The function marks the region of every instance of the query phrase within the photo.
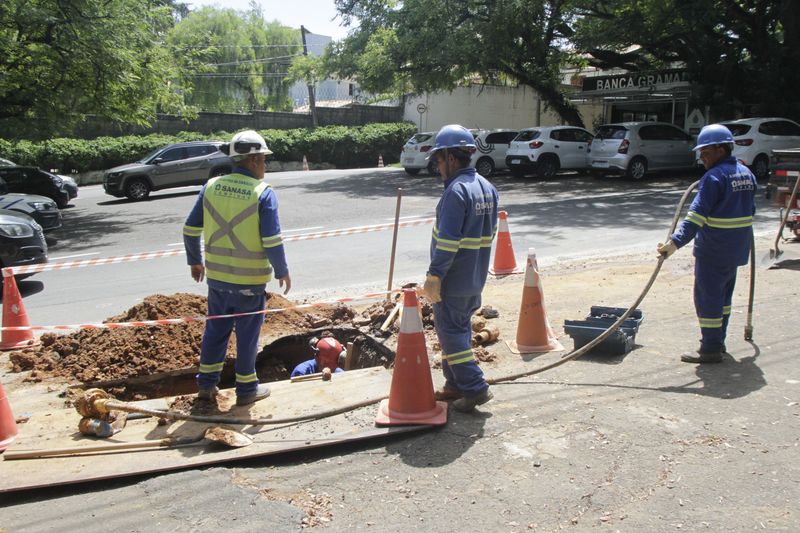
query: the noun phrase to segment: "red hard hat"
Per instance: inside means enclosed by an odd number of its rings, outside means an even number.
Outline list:
[[[335,339],[331,337],[326,337],[321,339],[317,344],[319,367],[320,372],[324,368],[329,368],[333,370],[338,367],[339,356],[343,349],[342,345]]]

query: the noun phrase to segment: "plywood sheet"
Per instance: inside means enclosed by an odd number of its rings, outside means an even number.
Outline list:
[[[188,468],[349,442],[425,429],[431,426],[413,426],[376,429],[373,422],[378,400],[388,395],[392,375],[387,370],[377,367],[335,374],[330,382],[312,381],[293,383],[286,381],[271,383],[272,393],[270,397],[251,406],[239,407],[233,405],[233,391],[224,391],[219,403],[221,414],[227,417],[262,417],[285,418],[323,411],[345,405],[374,400],[374,405],[316,421],[274,426],[230,426],[250,435],[255,440],[252,445],[242,448],[226,448],[219,444],[206,441],[180,447],[105,452],[48,458],[19,460],[3,460],[0,464],[0,493],[21,490]],[[20,434],[9,450],[22,451],[156,440],[168,437],[201,437],[207,428],[214,425],[192,422],[174,422],[160,427],[154,419],[130,421],[123,431],[108,439],[96,439],[83,436],[76,430],[80,417],[73,408],[43,413],[34,413],[28,422],[19,426]]]

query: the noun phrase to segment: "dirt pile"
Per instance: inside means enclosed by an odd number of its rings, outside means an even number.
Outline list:
[[[171,371],[198,365],[204,322],[190,322],[181,324],[110,329],[84,329],[67,335],[43,334],[41,346],[14,352],[10,357],[12,372],[31,370],[29,380],[38,381],[46,377],[64,377],[86,382],[114,380]],[[184,317],[201,317],[206,315],[207,301],[204,296],[184,293],[169,296],[157,294],[148,297],[141,303],[118,315],[111,317],[104,322],[123,322]],[[349,322],[356,313],[344,305],[321,305],[309,308],[292,309],[278,313],[267,313],[262,331],[273,336],[303,331],[316,324],[325,325]],[[297,305],[277,294],[268,294],[267,305],[269,309],[289,308]],[[235,358],[235,332],[228,347],[227,358]]]

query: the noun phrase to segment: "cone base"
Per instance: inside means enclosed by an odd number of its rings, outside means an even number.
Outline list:
[[[12,443],[15,439],[16,435],[8,438],[4,440],[0,441],[0,453],[4,452]]]
[[[492,267],[488,271],[490,275],[497,276],[515,274],[521,274],[525,272],[520,267],[516,267],[512,269],[496,269]]]
[[[547,344],[536,346],[519,345],[514,341],[505,341],[511,352],[517,354],[544,353],[556,351],[564,351],[565,349],[561,343],[556,339],[551,339]]]
[[[41,340],[35,338],[14,342],[0,342],[0,351],[6,351],[15,350],[20,348],[37,346],[41,344]]]
[[[435,402],[435,407],[427,411],[419,413],[402,413],[390,410],[388,398],[381,401],[375,420],[375,424],[381,426],[404,425],[417,425],[421,424],[434,425],[444,425],[447,421],[447,403],[439,401]]]

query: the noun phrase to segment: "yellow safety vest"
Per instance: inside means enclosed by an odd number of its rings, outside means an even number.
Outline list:
[[[205,259],[206,275],[210,279],[241,285],[259,285],[268,283],[272,277],[272,269],[262,243],[259,220],[259,196],[269,185],[261,181],[239,174],[232,174],[210,179],[205,189],[203,204],[203,231],[205,243]]]

